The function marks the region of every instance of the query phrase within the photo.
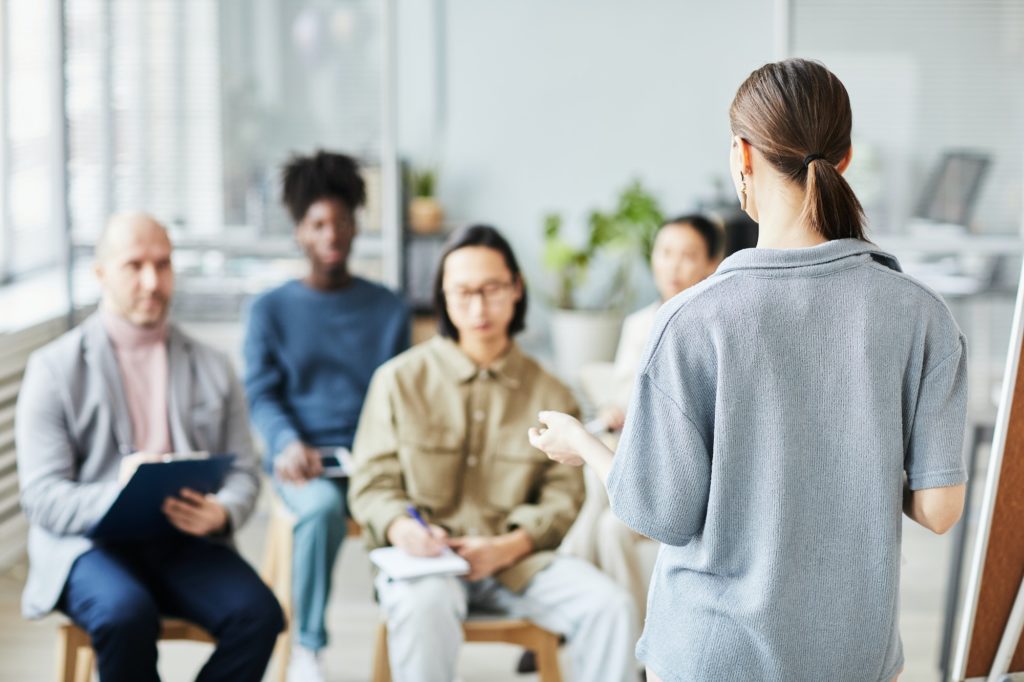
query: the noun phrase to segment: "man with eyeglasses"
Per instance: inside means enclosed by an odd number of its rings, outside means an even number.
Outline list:
[[[589,562],[552,553],[576,518],[583,498],[583,478],[572,467],[558,467],[528,444],[527,432],[544,406],[557,405],[573,414],[579,411],[569,390],[519,349],[511,337],[525,327],[526,293],[514,253],[494,227],[475,226],[455,235],[447,247],[433,288],[440,335],[384,364],[374,376],[359,424],[353,452],[356,464],[349,494],[353,515],[365,528],[369,547],[393,545],[415,556],[434,556],[450,548],[467,560],[471,570],[466,577],[430,576],[409,580],[391,580],[380,574],[375,585],[387,623],[389,658],[395,682],[450,682],[463,636],[462,623],[471,609],[528,619],[566,637],[573,662],[573,679],[583,682],[609,682],[635,679],[632,654],[637,634],[635,610],[628,594]]]
[[[305,278],[288,282],[262,295],[252,304],[244,346],[246,387],[252,418],[265,443],[267,466],[273,472],[275,489],[298,518],[294,533],[293,629],[296,634],[289,671],[289,680],[316,682],[324,679],[322,649],[328,644],[325,620],[333,566],[346,532],[345,478],[325,478],[322,455],[350,449],[369,380],[378,366],[409,346],[408,312],[399,298],[388,289],[350,274],[346,265],[356,231],[356,211],[366,200],[366,190],[355,160],[345,155],[321,151],[309,157],[296,156],[284,167],[283,200],[296,223],[295,237],[306,256],[310,270]]]

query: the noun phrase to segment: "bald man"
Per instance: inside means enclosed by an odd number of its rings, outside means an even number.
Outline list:
[[[198,680],[260,680],[283,622],[280,606],[256,574],[231,548],[231,535],[251,514],[259,489],[258,464],[251,445],[245,399],[227,357],[189,337],[166,321],[174,285],[171,244],[164,228],[147,214],[133,213],[113,216],[97,245],[95,271],[103,292],[98,312],[30,357],[17,403],[16,444],[22,507],[29,521],[29,575],[23,598],[23,614],[34,619],[58,608],[90,634],[102,682],[157,680],[157,642],[160,616],[173,615],[201,625],[217,640],[217,647],[199,675]],[[105,513],[138,466],[170,452],[232,453],[237,457],[220,491],[206,496],[187,489],[161,504],[174,531],[136,542],[96,545],[85,534]]]

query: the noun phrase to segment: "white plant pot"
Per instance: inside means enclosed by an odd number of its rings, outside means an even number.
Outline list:
[[[559,309],[552,312],[551,326],[554,351],[559,375],[568,381],[575,383],[578,379],[580,370],[584,365],[594,362],[607,362],[613,360],[618,343],[622,321],[622,314],[615,311],[583,311]]]

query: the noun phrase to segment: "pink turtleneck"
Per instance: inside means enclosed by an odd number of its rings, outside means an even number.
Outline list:
[[[116,314],[106,310],[101,310],[101,319],[115,352],[133,429],[135,451],[154,453],[172,452],[168,415],[168,384],[167,327],[166,322],[152,328],[137,326]]]

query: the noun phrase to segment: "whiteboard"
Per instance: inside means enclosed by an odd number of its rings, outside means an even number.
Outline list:
[[[1022,268],[1002,389],[976,536],[971,550],[968,582],[961,608],[950,679],[960,681],[988,675],[1024,573],[1024,378],[1021,354],[1024,335],[1024,268]],[[1024,671],[1024,641],[1018,645],[1010,665],[1010,672]]]

